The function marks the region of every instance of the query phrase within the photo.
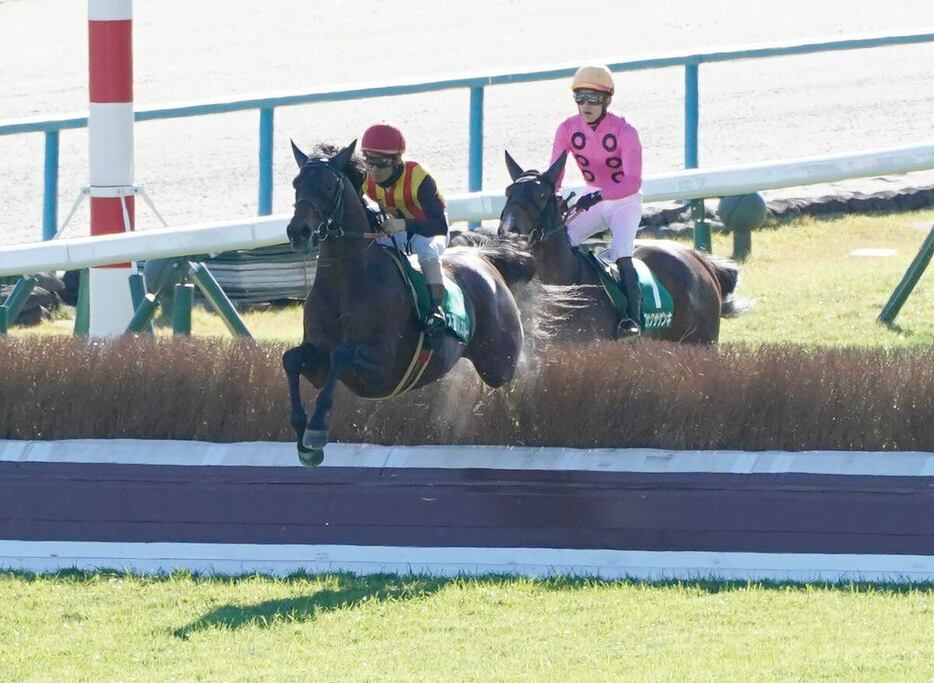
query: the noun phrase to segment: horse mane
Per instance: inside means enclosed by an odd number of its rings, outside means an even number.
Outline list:
[[[528,241],[525,237],[509,233],[499,234],[496,229],[484,226],[474,230],[458,234],[452,244],[466,250],[474,250],[488,260],[502,275],[518,304],[527,341],[533,345],[547,344],[559,341],[567,322],[577,311],[592,305],[592,294],[587,286],[573,285],[547,285],[535,277],[535,260],[530,251]]]
[[[449,245],[451,247],[459,246],[468,247],[479,247],[489,243],[497,239],[498,235],[497,229],[489,226],[481,226],[475,229],[451,229]]]
[[[361,200],[366,214],[368,223],[371,230],[376,230],[379,225],[381,218],[378,211],[371,207],[363,198],[363,184],[366,177],[366,172],[363,158],[357,154],[353,154],[350,158],[344,171]],[[315,145],[308,159],[318,161],[329,160],[343,149],[335,144],[321,142]]]
[[[366,175],[365,165],[362,156],[355,153],[351,157],[344,171],[359,194],[362,190],[362,186]],[[325,160],[329,160],[342,150],[342,147],[329,143],[321,142],[314,146],[308,159]]]
[[[475,244],[474,248],[500,272],[510,289],[514,289],[514,285],[522,285],[532,280],[536,273],[535,260],[530,251],[527,241],[518,236],[507,234],[489,236],[488,240]]]

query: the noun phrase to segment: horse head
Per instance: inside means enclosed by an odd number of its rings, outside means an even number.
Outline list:
[[[318,145],[315,149],[316,155],[311,157],[303,152],[292,142],[292,151],[300,171],[293,181],[295,199],[293,215],[287,227],[287,234],[294,251],[306,252],[328,237],[344,237],[347,221],[360,217],[347,215],[358,207],[365,222],[361,202],[346,200],[360,195],[357,189],[362,181],[362,170],[358,168],[353,155],[356,144],[356,139],[341,150],[329,145]],[[360,182],[354,183],[351,177],[359,177]]]
[[[507,168],[513,182],[506,189],[506,202],[500,218],[499,234],[511,232],[526,236],[532,244],[541,240],[560,227],[561,217],[555,193],[558,179],[566,162],[567,152],[563,152],[547,171],[542,173],[533,169],[523,170],[507,151],[505,155]]]

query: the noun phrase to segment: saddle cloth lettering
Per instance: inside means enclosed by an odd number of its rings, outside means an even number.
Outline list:
[[[674,306],[671,295],[643,261],[633,257],[633,263],[639,278],[643,301],[641,327],[648,332],[665,329],[671,326]],[[588,249],[578,247],[574,250],[597,274],[606,293],[621,316],[626,315],[627,299],[610,267],[608,251],[604,251],[598,256]]]

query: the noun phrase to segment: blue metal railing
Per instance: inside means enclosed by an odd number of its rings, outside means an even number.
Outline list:
[[[140,121],[197,116],[248,110],[260,110],[258,215],[270,215],[272,208],[272,187],[274,111],[277,107],[431,92],[440,90],[466,88],[470,90],[469,121],[468,189],[472,192],[482,190],[484,101],[484,87],[568,78],[575,73],[577,65],[505,74],[469,76],[425,82],[379,85],[220,101],[212,101],[174,106],[146,107],[135,110],[135,120]],[[709,63],[934,42],[934,32],[929,32],[887,36],[868,36],[809,43],[790,43],[694,54],[658,57],[608,63],[612,71],[621,72],[682,66],[685,70],[684,129],[684,168],[698,168],[699,94],[699,65]],[[87,115],[79,114],[41,119],[37,117],[0,123],[0,135],[45,132],[43,239],[50,239],[57,229],[59,131],[87,126]]]

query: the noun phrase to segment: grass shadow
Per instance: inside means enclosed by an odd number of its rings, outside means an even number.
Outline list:
[[[311,575],[299,573],[286,578],[287,583],[310,580],[334,581],[337,587],[318,590],[309,595],[264,601],[254,605],[241,605],[229,604],[216,608],[194,621],[173,631],[173,636],[186,640],[194,633],[214,628],[236,629],[251,626],[266,628],[285,622],[301,623],[314,620],[321,614],[337,610],[352,609],[359,606],[376,602],[401,601],[421,598],[435,593],[451,580],[424,576],[406,576],[384,575],[358,576],[350,574]]]
[[[907,337],[913,336],[914,332],[910,329],[903,328],[898,324],[894,322],[879,321],[879,324],[886,328],[893,333]]]

